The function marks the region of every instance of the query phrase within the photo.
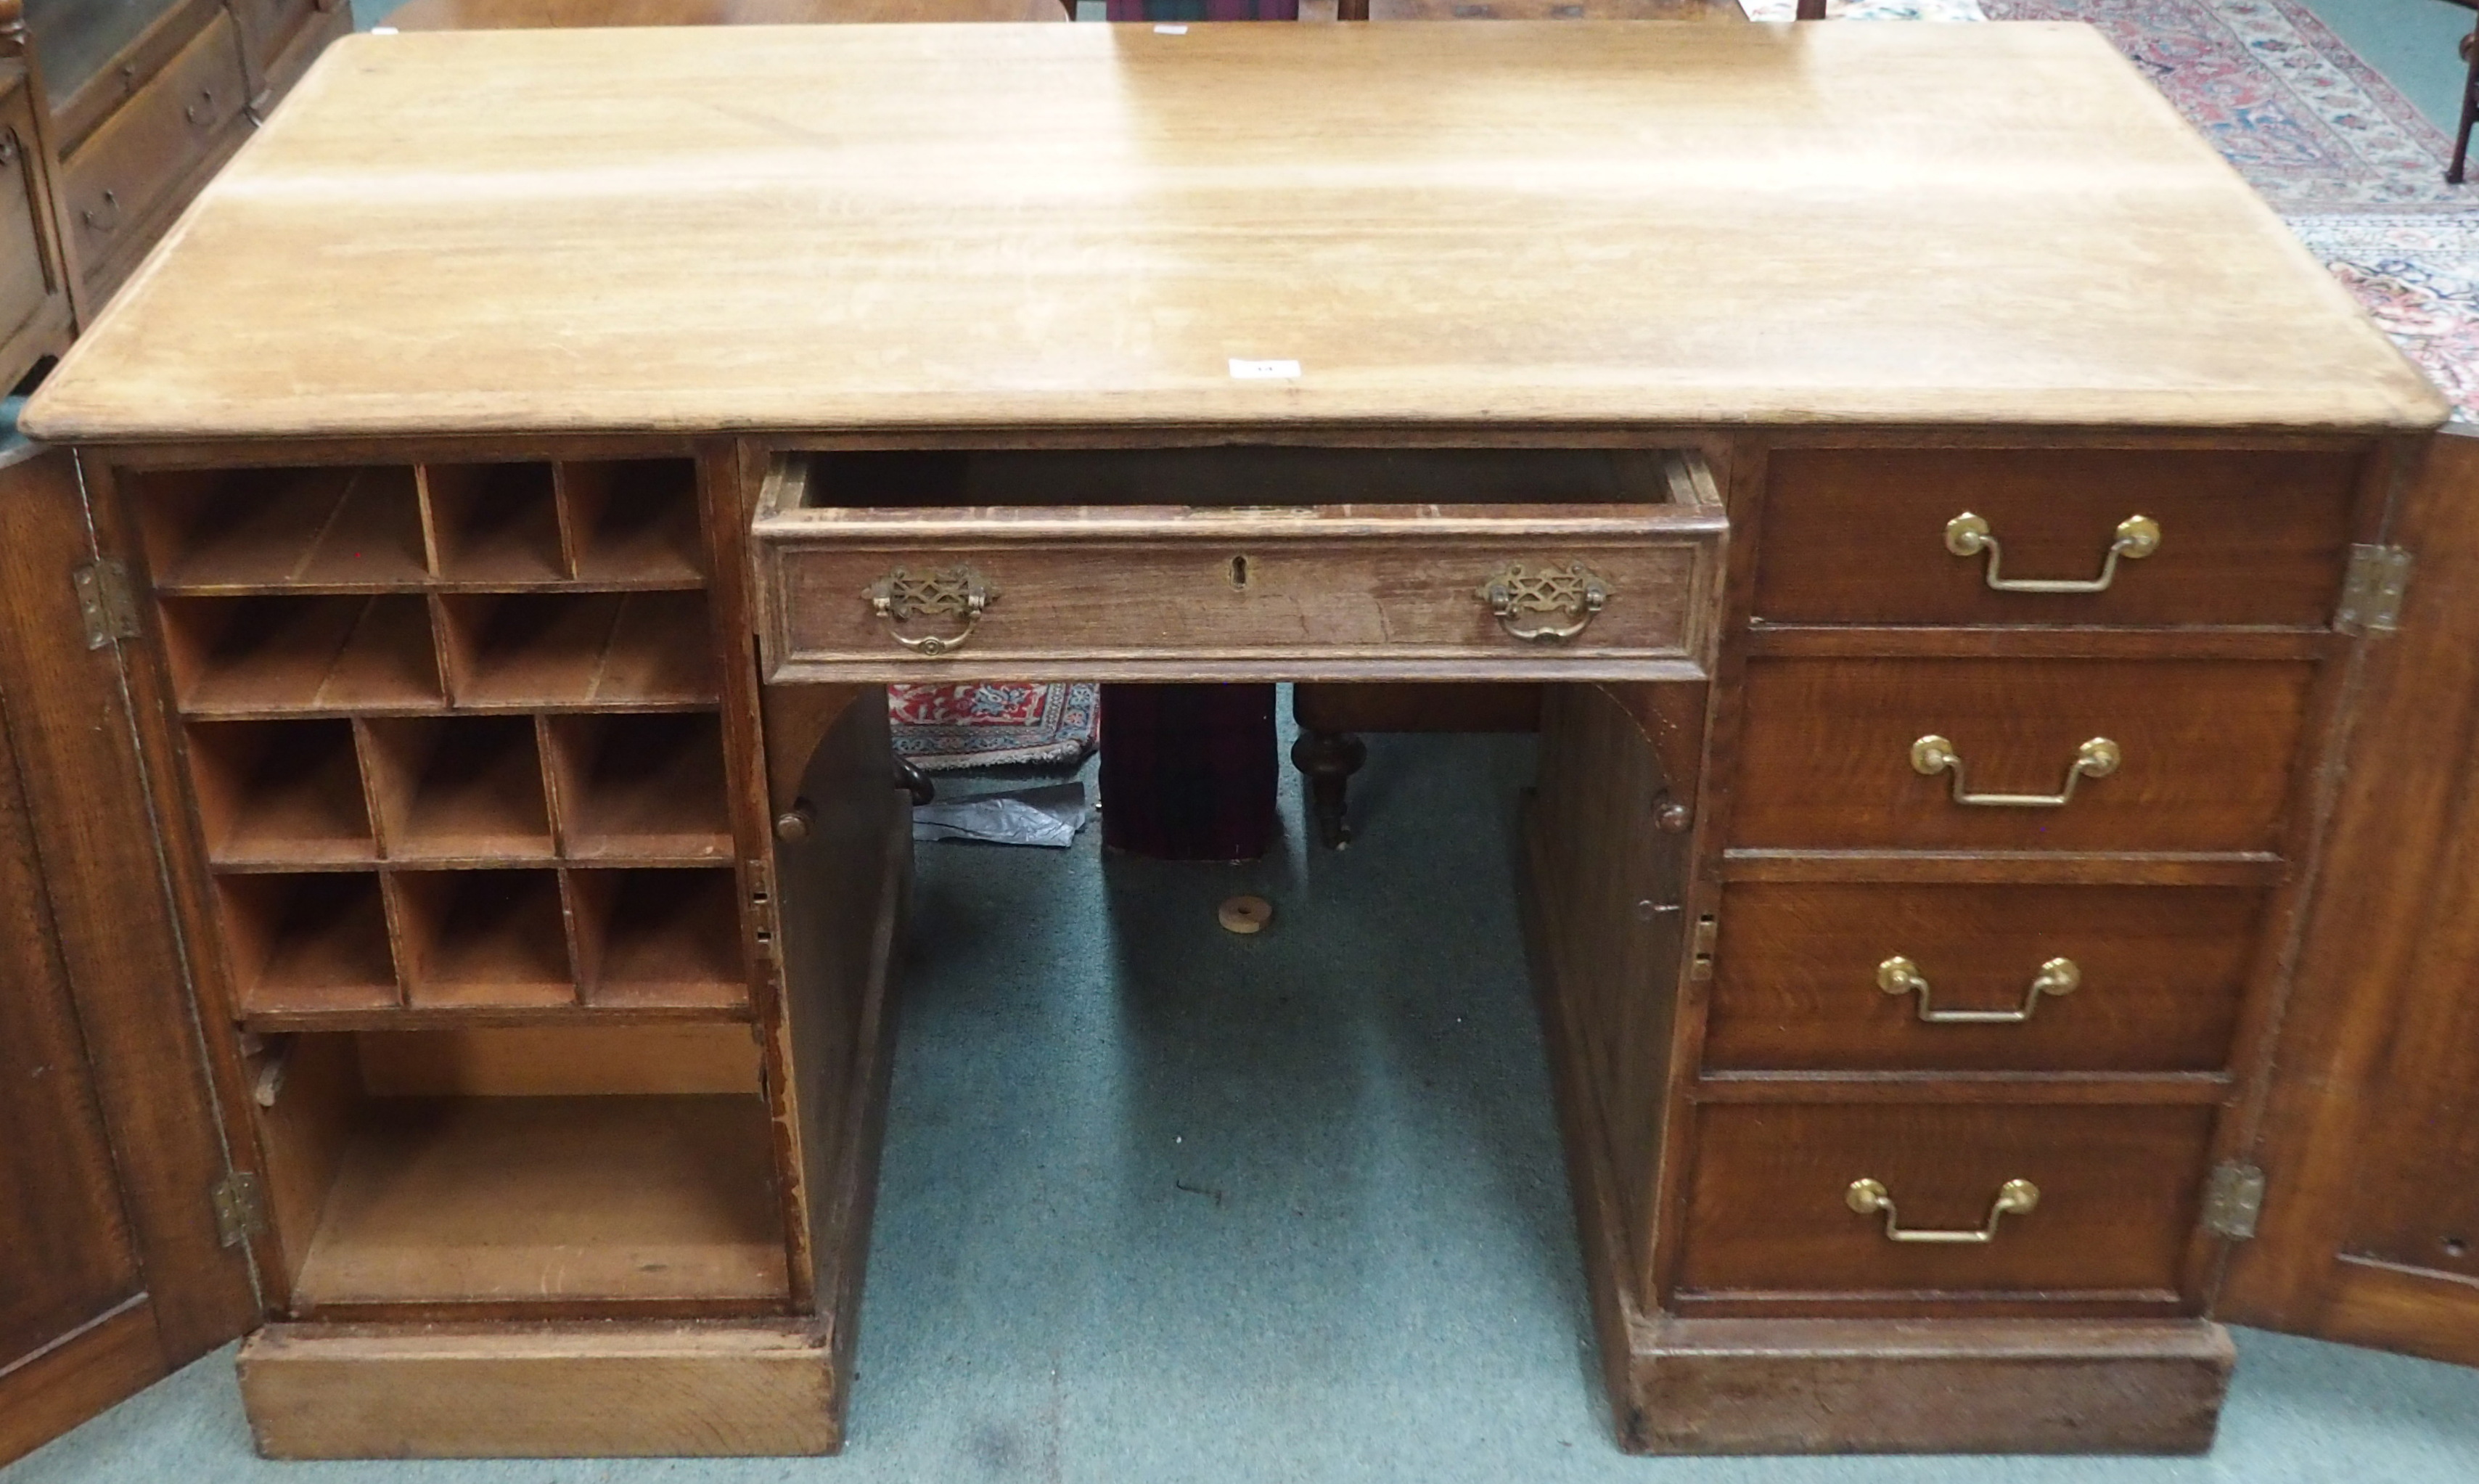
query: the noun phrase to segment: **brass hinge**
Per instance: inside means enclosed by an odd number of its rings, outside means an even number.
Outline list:
[[[72,578],[89,650],[100,650],[112,642],[139,638],[140,627],[137,608],[126,567],[115,559],[106,558],[75,568]]]
[[[2402,548],[2373,545],[2352,546],[2342,597],[2334,618],[2334,629],[2345,634],[2395,632],[2414,557]]]
[[[1718,943],[1718,921],[1716,915],[1707,913],[1699,917],[1694,927],[1692,937],[1691,980],[1699,982],[1709,981],[1713,973],[1714,957]]]
[[[263,1235],[268,1226],[264,1196],[257,1175],[244,1171],[230,1171],[212,1188],[211,1195],[220,1245],[228,1248],[241,1245],[249,1239]]]
[[[2256,1234],[2265,1193],[2266,1176],[2261,1167],[2241,1161],[2226,1161],[2214,1165],[2205,1194],[2203,1223],[2208,1232],[2232,1241],[2251,1240]]]

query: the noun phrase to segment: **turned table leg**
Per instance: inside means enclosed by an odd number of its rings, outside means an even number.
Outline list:
[[[1349,842],[1351,833],[1346,813],[1348,780],[1367,761],[1367,744],[1350,732],[1303,729],[1291,748],[1291,758],[1309,783],[1311,805],[1321,842],[1330,849],[1343,849]]]

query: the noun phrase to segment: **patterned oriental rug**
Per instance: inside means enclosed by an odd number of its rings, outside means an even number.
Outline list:
[[[2479,422],[2479,186],[2443,184],[2451,141],[2309,11],[2290,0],[1828,0],[1835,20],[2081,20],[2100,28],[2276,208],[2305,243],[2455,403],[2457,421]],[[1098,718],[1098,686],[994,684],[891,687],[898,752],[927,768],[1066,759],[1091,749]],[[1742,0],[1751,19],[1789,21],[1796,0]]]
[[[1091,682],[991,682],[954,684],[897,684],[887,688],[896,755],[926,770],[1062,762],[1081,758],[1092,750],[1097,736],[1100,686]]]

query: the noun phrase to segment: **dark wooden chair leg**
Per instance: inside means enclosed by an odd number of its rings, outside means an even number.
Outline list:
[[[2466,159],[2475,122],[2479,122],[2479,27],[2459,43],[2466,64],[2466,79],[2454,149],[2445,176],[2447,184],[2464,184]]]
[[[1291,758],[1309,784],[1311,805],[1321,843],[1332,849],[1343,849],[1349,842],[1351,833],[1347,816],[1347,780],[1366,763],[1367,746],[1358,736],[1345,732],[1304,729],[1292,745]]]

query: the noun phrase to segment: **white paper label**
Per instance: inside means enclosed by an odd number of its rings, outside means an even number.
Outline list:
[[[1185,24],[1161,24],[1154,27],[1155,33],[1161,35],[1177,36],[1186,35],[1188,29]]]
[[[1229,373],[1232,378],[1249,380],[1277,379],[1299,379],[1302,374],[1301,363],[1294,359],[1247,359],[1232,358],[1229,362]]]

